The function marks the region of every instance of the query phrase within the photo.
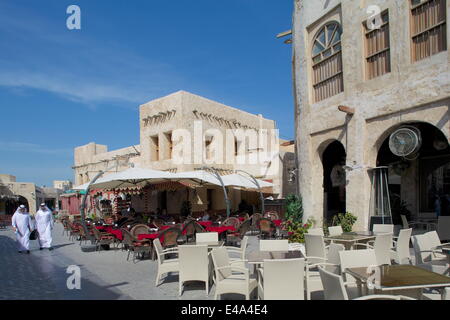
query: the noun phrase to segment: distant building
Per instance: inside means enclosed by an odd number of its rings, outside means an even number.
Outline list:
[[[63,192],[60,190],[52,188],[38,187],[33,183],[21,182],[17,182],[15,176],[7,174],[0,174],[0,214],[13,214],[19,205],[25,205],[31,214],[35,214],[38,208],[41,203],[46,203],[49,208],[54,209],[59,208],[59,195]]]
[[[57,180],[53,181],[53,188],[58,189],[64,191],[66,191],[72,189],[73,185],[71,181],[67,180]]]
[[[258,178],[272,182],[275,186],[265,192],[278,198],[284,197],[288,189],[283,182],[283,160],[293,158],[293,143],[290,151],[284,147],[280,149],[275,121],[263,118],[262,115],[254,115],[184,91],[180,91],[165,97],[157,99],[140,106],[140,144],[114,151],[109,151],[107,146],[94,143],[75,148],[74,157],[75,184],[80,185],[88,182],[100,171],[118,162],[118,172],[127,169],[127,161],[143,168],[174,172],[186,172],[200,169],[204,166],[212,167],[223,175],[234,173],[235,170],[244,170]],[[206,210],[222,211],[225,207],[222,188],[205,188],[201,187],[188,194],[186,190],[156,190],[146,197],[147,208],[134,208],[141,211],[155,211],[159,209],[170,214],[179,213],[183,201],[190,199],[194,213]],[[242,200],[257,206],[260,198],[257,193],[234,189],[230,189],[229,193],[233,209],[237,209]],[[248,159],[259,159],[261,153],[268,150],[277,152],[269,158],[253,163]],[[134,203],[142,203],[136,194]],[[255,143],[250,142],[253,136],[258,138]],[[181,129],[184,133],[183,138],[178,137]],[[187,147],[179,153],[180,146]],[[222,161],[216,161],[219,157]]]

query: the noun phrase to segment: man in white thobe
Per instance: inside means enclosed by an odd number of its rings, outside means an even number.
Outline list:
[[[35,216],[36,223],[36,227],[38,231],[39,237],[40,250],[47,248],[50,250],[53,250],[52,246],[52,235],[51,233],[53,229],[54,224],[52,211],[43,203],[38,211]]]
[[[12,218],[12,226],[15,233],[18,244],[18,252],[21,253],[25,250],[28,254],[30,253],[29,248],[29,242],[30,242],[29,238],[31,231],[31,218],[24,205],[21,205],[14,214]]]

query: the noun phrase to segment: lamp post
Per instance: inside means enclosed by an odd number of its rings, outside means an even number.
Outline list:
[[[258,189],[260,195],[261,207],[262,215],[266,214],[265,213],[265,210],[264,197],[260,186],[257,180],[254,176],[247,172],[243,170],[235,170],[235,172],[240,172],[244,173],[249,176],[252,180],[252,181]]]

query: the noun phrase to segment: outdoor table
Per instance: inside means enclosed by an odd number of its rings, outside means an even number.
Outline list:
[[[204,245],[208,246],[208,249],[213,249],[218,247],[222,247],[224,245],[224,241],[215,241],[211,242],[192,242],[184,245],[193,245],[191,246],[200,245]]]
[[[250,264],[254,265],[254,273],[256,277],[257,281],[259,281],[258,277],[259,278],[257,270],[258,266],[264,263],[264,260],[285,259],[294,259],[303,258],[303,254],[298,250],[293,251],[254,251],[249,253],[248,256],[247,261],[250,266]]]
[[[229,231],[236,232],[236,231],[235,227],[231,226],[219,226],[217,227],[211,226],[204,229],[208,232],[217,232],[219,234]]]
[[[138,239],[139,241],[147,239],[153,240],[158,238],[159,234],[160,233],[153,233],[149,234],[140,234],[138,235]]]
[[[355,244],[359,241],[366,241],[375,239],[377,234],[370,231],[365,231],[361,232],[354,232],[344,233],[340,235],[334,236],[328,236],[324,237],[324,240],[328,240],[332,242],[336,242],[344,244],[346,250],[351,250]]]
[[[211,221],[200,221],[197,223],[206,228],[212,226],[213,222]]]
[[[96,226],[97,229],[108,233],[113,235],[118,239],[122,241],[123,239],[123,235],[121,231],[122,230],[116,229],[111,228],[113,227]]]
[[[379,276],[375,276],[374,289],[384,292],[382,294],[393,294],[412,295],[416,298],[421,298],[422,294],[422,289],[427,288],[441,288],[450,287],[450,277],[445,276],[425,269],[410,265],[384,265],[373,268],[378,268],[377,272]],[[360,288],[363,283],[367,292],[367,282],[371,274],[368,273],[368,267],[363,267],[361,268],[348,268],[344,271],[356,279]],[[445,290],[442,290],[442,294],[445,295]]]

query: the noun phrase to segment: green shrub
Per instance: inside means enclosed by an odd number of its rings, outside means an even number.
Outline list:
[[[311,218],[309,219],[308,219],[306,223],[290,220],[285,221],[283,224],[284,229],[288,232],[288,238],[290,243],[305,243],[304,236],[308,231],[314,224],[314,220]]]
[[[286,212],[285,216],[287,220],[290,220],[294,222],[302,223],[303,215],[303,211],[302,198],[294,194],[291,194],[286,197]]]
[[[351,213],[348,212],[344,213],[340,213],[334,216],[332,222],[332,226],[341,226],[343,230],[343,232],[351,232],[354,224],[357,220],[357,219],[358,218]]]

